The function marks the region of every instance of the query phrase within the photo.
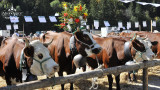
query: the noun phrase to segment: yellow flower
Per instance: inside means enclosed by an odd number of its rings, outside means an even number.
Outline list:
[[[62,5],[65,7],[67,7],[67,4],[65,3]]]
[[[86,13],[83,14],[86,16],[88,16],[88,14]]]
[[[78,6],[74,6],[74,11],[77,11]]]

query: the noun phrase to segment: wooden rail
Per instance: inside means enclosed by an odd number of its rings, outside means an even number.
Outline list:
[[[115,67],[104,69],[99,69],[91,71],[81,73],[77,74],[73,74],[61,77],[57,77],[41,80],[34,81],[28,82],[27,82],[20,84],[9,86],[0,88],[0,90],[29,90],[34,89],[47,87],[55,85],[68,83],[83,79],[86,79],[96,77],[101,77],[105,75],[112,74],[117,74],[122,72],[126,72],[138,69],[142,69],[144,70],[143,73],[143,90],[148,90],[148,69],[146,68],[155,66],[160,65],[160,60],[154,60],[152,61],[145,61],[142,63],[137,64],[133,65],[128,65],[130,66],[124,65]]]

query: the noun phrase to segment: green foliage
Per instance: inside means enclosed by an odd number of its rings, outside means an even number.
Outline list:
[[[63,10],[61,6],[61,4],[59,0],[53,0],[50,4],[51,7],[53,11],[53,13],[60,12]]]

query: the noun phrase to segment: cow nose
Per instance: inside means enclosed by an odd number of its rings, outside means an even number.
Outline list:
[[[92,51],[94,54],[98,54],[102,49],[101,46],[100,48],[96,48],[92,49]]]
[[[58,72],[59,70],[59,65],[55,66],[53,68],[55,72]]]
[[[155,58],[155,55],[152,55],[152,58]]]

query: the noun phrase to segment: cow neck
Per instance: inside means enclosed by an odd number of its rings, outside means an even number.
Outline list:
[[[127,42],[125,42],[124,47],[124,53],[127,58],[128,59],[132,61],[133,61],[132,55],[131,54],[131,50],[130,46],[131,42],[129,41]]]
[[[27,75],[30,74],[31,74],[29,68],[27,64],[26,58],[24,56],[24,47],[21,52],[20,59],[20,71],[22,71],[22,79],[24,82],[27,78]]]

